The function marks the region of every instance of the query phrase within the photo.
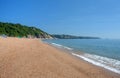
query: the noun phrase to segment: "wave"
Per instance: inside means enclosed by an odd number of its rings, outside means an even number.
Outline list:
[[[62,48],[69,50],[74,50],[72,48],[65,46],[55,43],[50,43],[53,45],[57,47]]]
[[[109,58],[96,55],[89,54],[85,53],[83,55],[75,54],[77,53],[72,53],[72,55],[76,56],[83,59],[84,60],[95,65],[99,66],[114,72],[120,74],[120,61],[113,59]]]
[[[75,49],[65,46],[64,46],[60,44],[54,43],[49,43],[52,45],[59,48],[63,48],[68,50],[72,50],[72,56],[73,55],[83,59],[84,60],[88,62],[97,66],[99,66],[111,71],[116,73],[120,74],[120,61],[115,59],[105,57],[97,55],[85,53],[83,53],[80,55],[76,53],[73,52],[74,50]]]

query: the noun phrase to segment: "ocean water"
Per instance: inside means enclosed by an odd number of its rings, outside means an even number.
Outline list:
[[[116,40],[104,39],[55,39],[51,40],[42,40],[54,46],[59,48],[63,48],[69,50],[70,50],[71,54],[84,60],[89,62],[93,64],[104,68],[114,72],[120,74],[120,40]]]

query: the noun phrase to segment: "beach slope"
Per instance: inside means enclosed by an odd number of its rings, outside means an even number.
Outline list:
[[[41,41],[37,39],[28,39],[20,38],[22,39],[14,38],[0,38],[0,78],[120,78],[120,75],[113,73],[99,67],[89,64],[89,63],[79,59],[65,52],[63,52],[49,45],[44,43]]]

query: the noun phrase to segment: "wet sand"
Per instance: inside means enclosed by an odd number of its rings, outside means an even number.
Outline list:
[[[30,39],[20,38],[22,39],[14,38],[0,38],[0,78],[120,78],[120,75],[106,70],[106,69],[101,68],[79,59],[67,53],[57,49],[49,45],[48,45],[37,39]]]

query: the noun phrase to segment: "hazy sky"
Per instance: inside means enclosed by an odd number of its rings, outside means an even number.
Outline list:
[[[20,23],[24,25],[35,26],[38,28],[40,28],[47,32],[51,34],[70,34],[74,35],[91,36],[96,36],[106,38],[119,38],[120,40],[120,0],[0,0],[0,21],[5,22]]]

